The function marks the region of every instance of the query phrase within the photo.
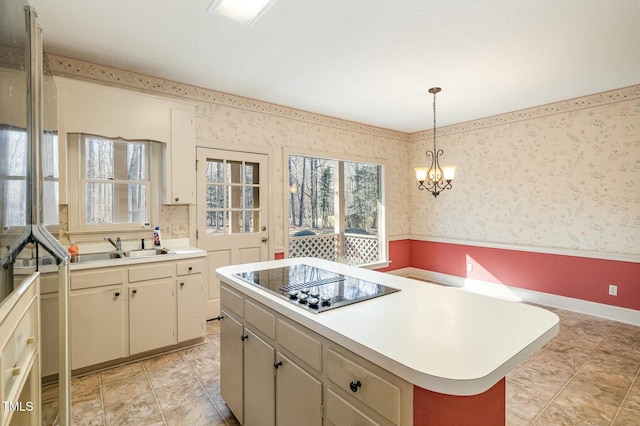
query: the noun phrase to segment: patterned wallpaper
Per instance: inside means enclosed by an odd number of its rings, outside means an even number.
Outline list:
[[[484,242],[636,255],[640,255],[640,86],[511,114],[513,120],[504,120],[508,115],[485,119],[485,127],[473,129],[482,120],[444,128],[438,132],[438,146],[444,149],[443,164],[458,165],[453,189],[441,194],[436,201],[430,194],[413,193],[412,204],[415,213],[412,219],[411,233],[417,235]],[[425,151],[430,144],[423,134],[421,140],[413,143],[412,156],[415,164],[423,160]]]
[[[274,230],[274,247],[280,251],[284,246],[285,227],[284,210],[284,162],[285,150],[328,157],[380,162],[388,165],[386,172],[387,197],[388,235],[408,235],[410,223],[409,211],[405,207],[413,188],[406,184],[413,172],[405,166],[409,163],[410,153],[407,147],[407,135],[400,132],[360,124],[201,88],[55,55],[45,55],[53,74],[144,92],[192,100],[196,105],[196,129],[197,145],[228,149],[250,150],[253,145],[259,153],[265,150],[274,155],[270,186],[272,203],[276,203],[270,223]],[[163,223],[172,215],[163,215]]]
[[[438,129],[438,144],[445,152],[442,163],[458,165],[454,187],[435,199],[429,194],[417,190],[412,168],[424,162],[430,131],[407,134],[337,119],[60,56],[46,55],[47,61],[54,74],[150,93],[193,100],[197,107],[197,142],[199,146],[267,150],[274,155],[270,198],[276,205],[272,224],[275,228],[275,247],[284,246],[284,152],[291,150],[322,155],[384,161],[387,165],[387,201],[388,233],[391,237],[410,235],[549,248],[559,248],[640,255],[640,85],[445,127]]]
[[[197,142],[199,146],[225,146],[232,150],[236,146],[241,146],[245,149],[252,144],[258,150],[268,149],[275,157],[270,181],[271,201],[276,203],[271,223],[275,230],[275,248],[284,248],[285,228],[285,204],[284,182],[287,172],[285,168],[285,151],[344,159],[358,159],[388,164],[386,169],[388,230],[389,235],[405,235],[409,233],[410,213],[406,208],[406,203],[413,189],[406,184],[411,172],[406,166],[410,159],[406,141],[400,141],[364,133],[356,132],[330,126],[298,121],[242,109],[235,109],[199,102],[196,106],[196,128]]]

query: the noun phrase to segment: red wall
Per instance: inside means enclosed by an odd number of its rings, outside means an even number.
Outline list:
[[[640,310],[640,263],[598,259],[522,251],[423,241],[405,239],[389,242],[389,267],[377,270],[384,272],[408,267],[412,267],[462,277],[502,284],[510,286],[637,310]],[[609,296],[608,291],[610,283],[618,286],[618,296]],[[473,272],[467,272],[467,263],[473,264]]]
[[[410,240],[410,263],[412,267],[463,277],[503,284],[510,286],[627,308],[640,310],[640,263],[598,259],[473,246]],[[610,283],[618,286],[618,296],[609,296],[608,291]],[[473,264],[473,272],[467,272],[467,263]]]

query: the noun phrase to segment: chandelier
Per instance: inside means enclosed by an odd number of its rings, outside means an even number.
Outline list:
[[[431,158],[431,163],[429,167],[421,167],[415,168],[416,177],[419,182],[418,188],[421,190],[426,190],[431,193],[436,197],[444,190],[453,188],[451,183],[454,177],[455,171],[455,166],[449,166],[441,167],[439,163],[439,158],[443,153],[443,149],[437,149],[436,142],[436,94],[442,90],[439,87],[429,88],[428,92],[433,94],[433,150],[427,150],[426,155]]]

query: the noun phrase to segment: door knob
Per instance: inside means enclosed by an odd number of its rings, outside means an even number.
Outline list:
[[[261,241],[264,243],[268,241],[268,238],[266,237],[262,237]]]

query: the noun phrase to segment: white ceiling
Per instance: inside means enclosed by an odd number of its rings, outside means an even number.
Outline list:
[[[437,126],[451,124],[623,87],[640,83],[640,0],[464,0],[279,0],[250,28],[206,11],[212,0],[28,0],[37,10],[44,33],[45,51],[317,113],[404,132],[425,130],[433,127],[432,96],[426,90],[434,85],[444,88],[437,98]]]

